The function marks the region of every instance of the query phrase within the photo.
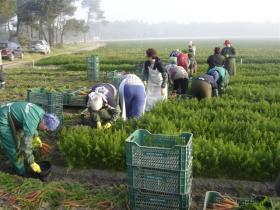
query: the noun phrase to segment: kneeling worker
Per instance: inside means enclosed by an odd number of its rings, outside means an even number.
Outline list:
[[[0,107],[0,144],[6,155],[9,159],[16,171],[19,175],[23,176],[27,175],[28,167],[26,167],[25,162],[36,173],[41,173],[41,169],[39,165],[35,162],[32,149],[32,143],[35,139],[41,148],[43,144],[38,136],[37,128],[42,131],[55,131],[59,126],[60,122],[58,118],[54,114],[50,114],[46,113],[42,108],[34,104],[26,102],[14,102]],[[23,131],[23,139],[18,139],[17,135],[19,131]]]
[[[92,92],[88,95],[88,103],[87,105],[89,109],[91,117],[91,120],[92,126],[98,128],[96,129],[100,129],[102,128],[107,129],[111,127],[113,122],[114,122],[118,119],[120,114],[120,110],[119,106],[117,102],[118,101],[117,96],[117,91],[115,87],[111,84],[107,83],[101,83],[96,85],[92,88]]]

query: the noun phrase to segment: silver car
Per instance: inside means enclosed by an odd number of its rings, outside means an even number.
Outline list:
[[[48,43],[44,40],[38,40],[36,41],[32,41],[31,46],[30,52],[31,50],[31,52],[40,53],[44,53],[46,55],[50,53],[51,51],[50,52],[50,47]]]

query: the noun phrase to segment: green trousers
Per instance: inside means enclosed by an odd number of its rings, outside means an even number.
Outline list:
[[[7,113],[8,111],[6,107],[2,107],[4,108],[0,108],[0,116],[1,120],[0,125],[0,144],[2,149],[15,169],[18,174],[20,175],[24,175],[26,171],[25,170],[24,159],[18,158],[17,148],[15,139],[13,133],[9,124],[8,121]]]
[[[225,68],[228,70],[229,74],[229,75],[234,76],[236,76],[236,62],[235,58],[230,59],[226,60],[225,64]]]
[[[212,96],[212,88],[210,84],[208,82],[200,80],[194,80],[192,83],[192,96],[199,99],[200,100],[204,98],[211,98]]]

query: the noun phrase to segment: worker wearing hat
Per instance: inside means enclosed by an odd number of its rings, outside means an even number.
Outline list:
[[[3,150],[11,163],[18,174],[23,176],[26,175],[29,167],[36,173],[41,173],[41,169],[39,165],[35,162],[33,154],[32,145],[33,141],[37,141],[41,147],[43,145],[38,135],[37,129],[44,131],[55,131],[59,126],[60,122],[58,118],[53,114],[46,113],[42,108],[34,104],[26,102],[12,102],[14,103],[9,103],[0,107],[0,146]],[[21,130],[24,136],[20,139],[17,137]]]
[[[91,120],[92,126],[98,128],[96,129],[100,129],[102,128],[107,129],[111,127],[113,122],[114,122],[119,118],[120,114],[120,108],[118,102],[118,97],[116,88],[111,84],[107,83],[99,83],[92,88],[92,92],[88,95],[88,103],[87,105],[89,109],[91,116]]]
[[[221,53],[225,58],[225,62],[224,66],[228,71],[230,75],[236,75],[236,59],[235,61],[236,56],[236,52],[235,48],[232,47],[232,42],[229,40],[225,40],[224,45],[226,46],[222,49]]]

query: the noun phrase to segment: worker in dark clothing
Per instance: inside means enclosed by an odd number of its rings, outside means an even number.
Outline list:
[[[209,69],[211,69],[215,67],[222,67],[224,65],[225,61],[224,57],[221,55],[221,51],[219,47],[216,47],[214,50],[214,54],[208,57],[207,62],[208,66],[209,64]]]
[[[224,66],[228,71],[230,75],[236,75],[236,53],[235,48],[232,47],[232,44],[230,40],[226,40],[224,44],[226,46],[222,49],[221,53],[225,58],[225,64]]]
[[[207,74],[203,74],[205,75],[200,76],[193,81],[192,84],[192,96],[197,98],[200,100],[206,98],[210,98],[213,96],[217,97],[219,95],[218,90],[218,85],[215,80],[213,76]]]

